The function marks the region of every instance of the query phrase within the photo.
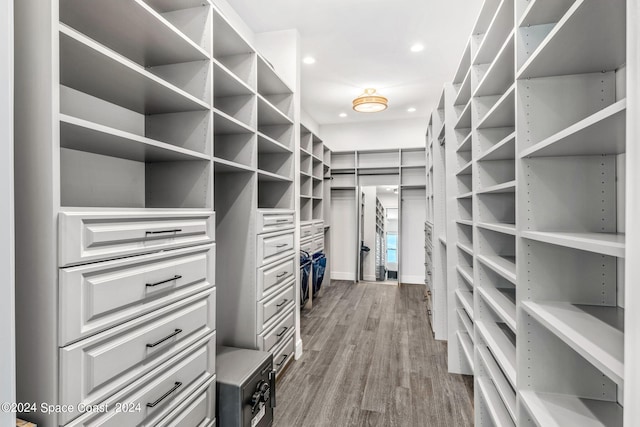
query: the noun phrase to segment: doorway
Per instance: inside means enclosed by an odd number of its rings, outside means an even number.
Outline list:
[[[360,200],[359,232],[360,252],[359,272],[358,276],[361,281],[373,282],[397,285],[398,281],[399,239],[398,225],[399,219],[399,201],[397,185],[372,185],[370,186],[361,186],[359,190]]]

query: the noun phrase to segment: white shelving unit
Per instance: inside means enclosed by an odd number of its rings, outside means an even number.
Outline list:
[[[323,252],[327,258],[324,283],[329,282],[331,275],[330,270],[329,247],[331,240],[331,223],[330,218],[331,204],[330,189],[331,169],[331,151],[316,134],[303,124],[300,124],[300,148],[299,152],[300,170],[300,233],[300,249],[306,252],[311,256],[316,253]],[[313,291],[313,278],[311,272],[308,285],[309,292],[308,299],[302,308],[312,308],[315,295]]]
[[[108,421],[121,425],[156,425],[187,417],[197,424],[215,424],[216,278],[216,243],[214,203],[214,112],[217,105],[211,89],[214,49],[213,17],[217,12],[209,2],[98,2],[94,4],[73,0],[41,2],[27,0],[15,4],[16,111],[29,112],[16,116],[15,149],[17,195],[16,200],[16,306],[29,308],[16,311],[17,365],[17,401],[72,406],[74,411],[33,411],[18,416],[41,425],[100,425]],[[109,406],[107,413],[78,412],[78,404]],[[116,413],[117,402],[146,409],[128,413]]]
[[[626,262],[634,245],[625,237],[637,209],[637,197],[630,183],[636,173],[626,169],[628,152],[636,157],[637,125],[626,122],[627,110],[638,103],[637,3],[620,0],[610,2],[522,0],[486,0],[451,85],[445,86],[445,171],[435,169],[434,180],[446,180],[446,235],[440,240],[447,242],[449,303],[449,371],[476,375],[476,426],[632,426],[634,408],[624,409],[631,396],[637,397],[638,383],[628,362],[638,346],[625,329],[634,313],[628,309],[638,300],[630,283],[637,277],[637,268]],[[474,345],[473,360],[469,360],[469,341]],[[433,115],[427,127],[428,136],[433,132]]]

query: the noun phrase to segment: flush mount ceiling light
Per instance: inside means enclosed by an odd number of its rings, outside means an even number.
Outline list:
[[[412,113],[416,111],[416,108],[415,107],[411,107],[406,110],[410,113]]]
[[[341,113],[340,112],[339,117],[344,118],[348,117],[347,116],[347,114],[345,113]]]
[[[312,56],[308,56],[303,59],[303,63],[310,65],[315,63],[316,62],[315,58],[311,57]]]
[[[411,52],[418,53],[416,52],[420,52],[424,50],[424,45],[420,44],[421,43],[416,43],[410,47]]]
[[[363,91],[365,92],[353,100],[353,110],[358,112],[369,113],[381,112],[387,108],[388,99],[384,97],[377,94],[376,89],[368,88]]]

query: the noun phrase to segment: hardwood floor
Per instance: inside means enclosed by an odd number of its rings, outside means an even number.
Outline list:
[[[390,286],[367,283],[354,284],[349,282],[334,281],[323,288],[320,298],[314,300],[313,309],[302,311],[301,326],[304,354],[284,372],[277,385],[277,405],[274,427],[343,426],[461,427],[473,425],[473,398],[472,383],[467,377],[449,374],[446,366],[447,352],[446,342],[436,341],[430,331],[423,294],[425,288],[416,285]]]

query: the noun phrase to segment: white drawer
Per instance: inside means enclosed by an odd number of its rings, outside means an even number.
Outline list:
[[[121,257],[213,242],[215,238],[215,214],[211,211],[163,211],[159,212],[139,211],[92,212],[62,212],[59,216],[59,267]]]
[[[314,222],[313,225],[313,235],[316,236],[320,235],[324,236],[324,222],[322,221],[318,222]]]
[[[274,295],[267,300],[257,303],[257,327],[259,332],[269,328],[269,321],[276,318],[275,317],[280,313],[291,307],[292,302],[295,306],[295,292],[294,280],[286,284],[282,290],[280,290]]]
[[[216,384],[214,378],[211,379],[180,404],[156,426],[161,427],[207,427],[212,425],[215,417],[216,399]]]
[[[288,331],[294,328],[294,310],[290,310],[289,312],[284,314],[271,329],[258,335],[258,348],[263,351],[270,351],[278,344],[283,341]]]
[[[314,243],[312,238],[300,242],[300,250],[312,254],[314,249]]]
[[[89,336],[140,316],[213,286],[215,275],[215,244],[180,249],[61,269],[59,271],[60,292],[59,297],[60,311],[59,344],[63,346],[69,343]]]
[[[215,289],[185,299],[187,304],[182,302],[166,307],[134,321],[111,329],[72,345],[60,349],[60,403],[65,405],[92,404],[97,403],[158,366],[189,346],[215,331]],[[69,418],[65,418],[65,423],[73,417],[69,413]]]
[[[313,251],[311,252],[315,253],[320,252],[324,250],[324,237],[322,236],[323,237],[318,237],[314,238],[313,243]]]
[[[259,234],[295,228],[294,211],[289,210],[267,209],[260,209],[258,212],[258,220],[257,229]]]
[[[155,426],[169,414],[173,412],[179,404],[194,395],[203,385],[215,378],[213,374],[215,366],[215,337],[209,336],[174,357],[169,361],[103,402],[108,407],[108,411],[104,413],[87,413],[67,425],[73,427],[94,427]],[[124,404],[133,410],[127,412],[117,412],[117,408]]]
[[[292,331],[291,333],[287,334],[287,336],[283,342],[284,344],[278,347],[273,353],[273,365],[277,375],[282,369],[292,360],[294,359],[295,353],[295,333]]]
[[[300,240],[304,240],[313,236],[314,232],[314,228],[313,224],[309,223],[306,223],[300,226]]]
[[[258,265],[265,265],[287,256],[293,252],[294,246],[294,235],[293,231],[283,231],[285,232],[280,232],[263,235],[258,235],[257,254]]]
[[[276,264],[272,264],[259,268],[257,274],[257,300],[261,300],[275,290],[276,285],[278,285],[290,280],[295,276],[295,266],[294,257],[289,258],[281,261]]]

